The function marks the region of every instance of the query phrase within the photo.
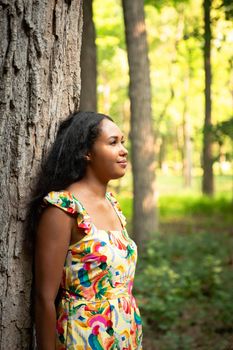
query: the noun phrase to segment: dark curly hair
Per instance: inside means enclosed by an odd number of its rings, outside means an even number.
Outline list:
[[[78,181],[85,176],[87,162],[85,157],[91,149],[101,130],[100,124],[102,120],[106,119],[113,121],[109,116],[103,114],[92,112],[74,112],[65,120],[61,122],[54,142],[47,156],[43,162],[35,186],[31,199],[28,205],[25,223],[25,231],[30,248],[32,248],[38,223],[42,210],[43,199],[49,192],[54,191],[63,190],[73,183]]]

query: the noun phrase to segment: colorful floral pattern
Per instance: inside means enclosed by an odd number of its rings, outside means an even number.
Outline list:
[[[60,296],[57,311],[57,350],[142,350],[142,328],[140,314],[132,293],[134,275],[137,257],[137,248],[134,242],[128,235],[125,227],[126,221],[117,202],[111,193],[106,193],[107,198],[113,206],[122,223],[122,231],[112,231],[98,230],[92,222],[90,217],[78,199],[68,192],[50,192],[44,199],[45,203],[49,203],[64,210],[77,218],[77,224],[79,228],[83,228],[86,235],[77,243],[70,245],[65,261],[60,289]]]

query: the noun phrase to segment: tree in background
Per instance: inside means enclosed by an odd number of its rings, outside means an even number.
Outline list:
[[[32,349],[32,328],[30,295],[32,275],[32,257],[27,255],[23,248],[25,239],[22,233],[22,228],[25,217],[25,204],[29,198],[31,179],[35,177],[41,160],[49,145],[53,141],[59,120],[67,116],[69,112],[78,107],[80,92],[80,75],[79,62],[81,43],[82,21],[81,0],[54,2],[29,0],[26,2],[14,0],[6,0],[0,4],[0,30],[1,34],[0,77],[0,201],[1,212],[0,221],[1,232],[0,259],[1,282],[0,287],[0,349]]]
[[[131,128],[130,135],[132,151],[133,191],[134,196],[133,207],[133,233],[140,249],[143,246],[145,241],[149,238],[149,233],[156,231],[158,225],[156,213],[155,170],[155,152],[151,105],[151,88],[149,70],[149,65],[147,41],[144,13],[144,4],[143,0],[122,0],[125,28],[130,80],[129,88],[131,119]]]
[[[211,91],[212,76],[211,69],[211,20],[210,16],[211,8],[211,4],[212,0],[204,0],[203,4],[204,14],[204,60],[205,82],[205,116],[203,134],[203,169],[202,190],[204,194],[212,195],[214,190],[213,175],[213,167],[212,144],[212,132],[211,128],[212,124],[211,116],[212,112]]]
[[[188,109],[188,96],[187,91],[189,90],[190,78],[190,74],[189,70],[186,74],[184,81],[184,86],[185,92],[183,98],[184,99],[183,104],[184,102],[183,111],[183,145],[184,143],[183,152],[183,168],[184,186],[187,187],[191,187],[192,175],[192,149],[191,128],[191,120],[190,115]]]
[[[83,33],[82,38],[81,61],[81,87],[80,106],[80,110],[87,111],[97,111],[97,70],[96,47],[95,41],[96,37],[95,26],[93,19],[93,0],[85,0],[83,3]]]

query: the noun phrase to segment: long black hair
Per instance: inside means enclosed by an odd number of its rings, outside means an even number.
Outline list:
[[[103,119],[107,119],[113,121],[109,116],[100,113],[90,112],[74,112],[65,120],[61,122],[54,142],[47,156],[42,162],[38,177],[28,205],[25,223],[25,231],[29,247],[33,248],[34,239],[38,223],[42,210],[43,199],[49,192],[63,190],[73,183],[82,179],[85,175],[87,163],[85,156],[91,149],[101,130],[100,124]]]

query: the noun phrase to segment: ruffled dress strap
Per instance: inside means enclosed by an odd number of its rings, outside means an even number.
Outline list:
[[[63,210],[69,214],[77,218],[77,226],[82,229],[84,229],[84,231],[87,235],[91,230],[91,220],[88,214],[82,205],[77,198],[74,197],[70,192],[66,191],[50,191],[43,199],[45,204],[50,204],[55,206]]]
[[[122,211],[119,203],[114,196],[112,192],[106,192],[106,196],[112,204],[114,208],[120,219],[121,223],[123,227],[124,229],[127,223],[126,217],[124,215]]]

